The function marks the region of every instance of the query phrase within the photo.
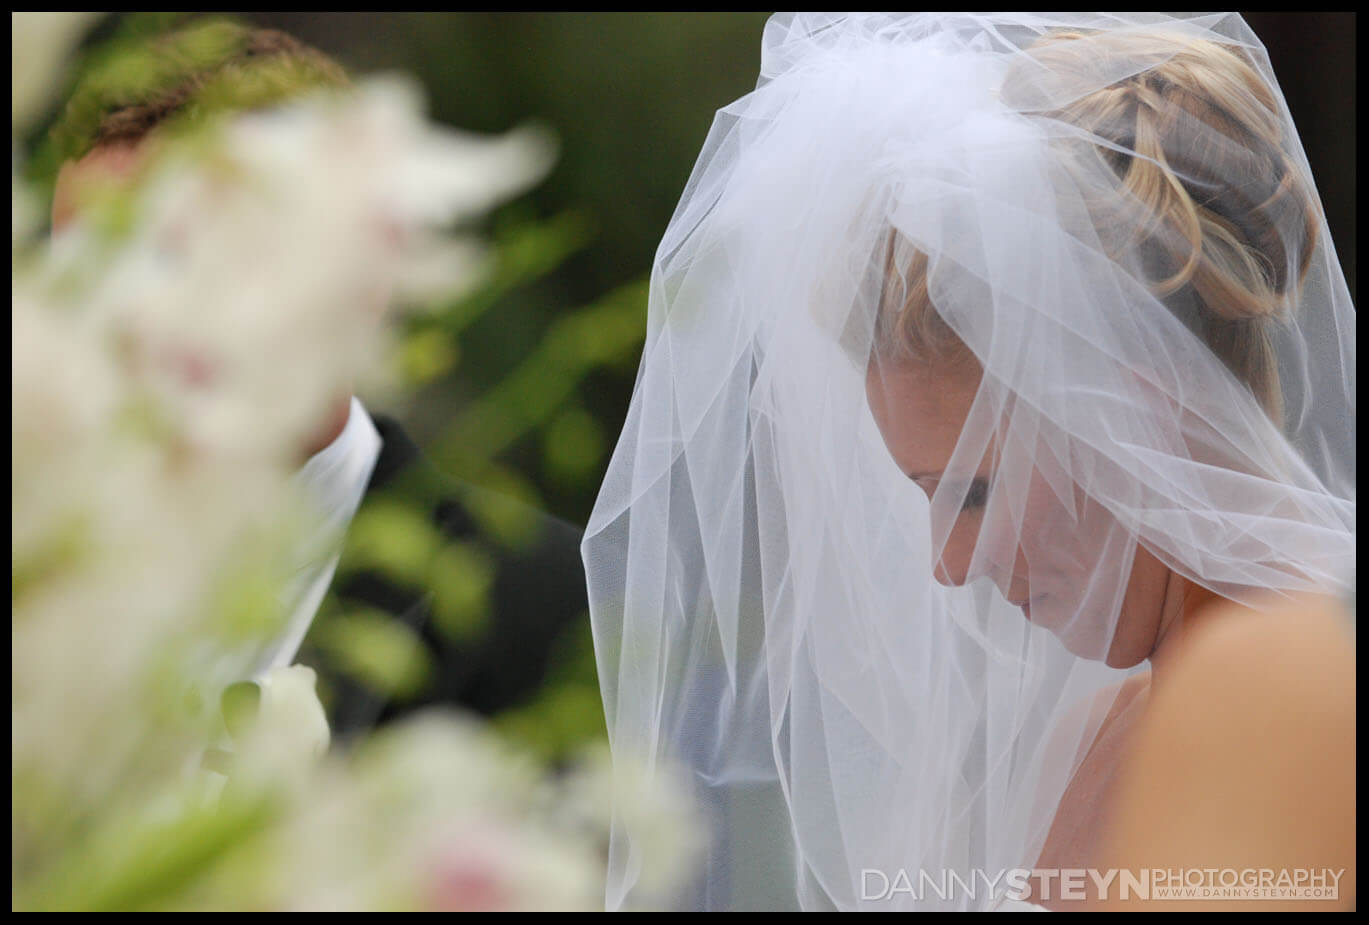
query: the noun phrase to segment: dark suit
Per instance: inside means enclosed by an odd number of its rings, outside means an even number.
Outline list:
[[[435,557],[428,575],[434,587],[423,587],[423,575],[398,576],[370,566],[349,570],[346,541],[342,564],[301,649],[298,661],[314,667],[319,676],[319,688],[336,738],[344,739],[425,706],[439,704],[490,715],[527,701],[541,686],[559,639],[587,618],[587,593],[580,551],[581,529],[514,500],[440,474],[391,418],[372,416],[383,445],[353,526],[362,521],[379,504],[419,513],[434,528],[440,543],[453,543],[481,563],[489,581],[480,602],[481,618],[471,627],[456,632],[435,615],[435,586],[453,576],[439,570],[454,567]],[[422,688],[399,696],[379,692],[359,680],[324,642],[339,616],[359,610],[387,614],[421,636],[431,669]],[[487,529],[491,510],[518,528],[512,533]]]

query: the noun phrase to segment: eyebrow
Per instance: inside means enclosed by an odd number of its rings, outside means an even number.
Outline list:
[[[939,479],[945,476],[945,472],[944,471],[925,473],[905,473],[910,480],[933,479]],[[983,474],[977,473],[970,478],[971,485],[976,482],[987,481],[992,477],[991,474]]]

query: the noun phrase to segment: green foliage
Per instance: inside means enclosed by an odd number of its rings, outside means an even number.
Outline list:
[[[428,575],[434,554],[445,541],[439,530],[431,522],[421,497],[391,493],[365,506],[350,525],[339,567],[341,573],[369,570],[378,572],[400,583],[422,587]]]
[[[420,335],[433,336],[438,330],[456,338],[473,323],[498,311],[508,311],[506,300],[557,270],[570,257],[583,249],[593,240],[594,225],[584,212],[571,209],[544,220],[524,217],[506,218],[492,231],[492,266],[476,288],[428,312],[411,317],[406,327],[409,340]]]
[[[585,619],[569,628],[558,641],[549,677],[536,698],[524,706],[506,711],[496,718],[496,726],[503,733],[548,761],[564,761],[590,743],[605,741],[607,737],[590,627],[587,614]]]
[[[173,907],[180,895],[233,853],[250,851],[253,838],[269,828],[277,811],[274,798],[260,793],[248,799],[205,799],[201,805],[139,807],[133,811],[113,811],[92,831],[36,881],[15,880],[12,908],[29,911],[151,911]]]
[[[460,349],[457,340],[447,331],[440,328],[417,328],[403,341],[398,356],[401,374],[408,383],[414,386],[421,386],[452,372],[460,360]]]
[[[411,385],[460,384],[466,395],[449,419],[424,440],[426,454],[443,474],[481,487],[458,494],[462,505],[479,527],[476,537],[450,542],[430,520],[433,493],[451,493],[451,485],[402,484],[364,506],[350,528],[338,576],[367,572],[429,596],[435,629],[446,639],[475,643],[501,616],[490,608],[495,550],[523,550],[538,541],[543,503],[536,483],[542,480],[573,491],[596,484],[608,450],[608,436],[584,403],[583,390],[596,371],[634,366],[640,349],[646,305],[646,281],[627,284],[582,307],[560,312],[514,362],[493,376],[487,369],[463,378],[462,362],[480,356],[480,329],[587,245],[593,229],[581,212],[569,211],[543,221],[506,218],[493,237],[491,269],[480,284],[461,298],[410,318],[398,351]],[[587,615],[567,630],[552,661],[552,674],[532,701],[499,717],[498,728],[544,755],[558,758],[606,735]],[[415,636],[411,646],[383,640],[373,623],[348,611],[337,618],[321,615],[310,638],[348,673],[397,698],[415,695],[427,671],[410,671],[409,666],[433,661]],[[541,465],[529,472],[511,453],[527,440],[542,449]]]
[[[228,686],[221,695],[221,712],[226,730],[231,737],[238,738],[244,734],[254,720],[260,705],[261,697],[261,686],[252,681],[241,681]]]
[[[606,439],[601,426],[583,407],[573,406],[558,414],[545,429],[543,437],[546,471],[549,478],[557,482],[574,485],[591,478],[597,473],[604,455]]]
[[[311,634],[312,642],[348,674],[382,695],[402,701],[421,693],[433,670],[432,659],[422,641],[412,630],[383,611],[354,609],[341,614],[322,617],[315,632]]]
[[[553,426],[557,414],[572,400],[584,379],[598,368],[635,357],[643,336],[647,286],[643,280],[619,288],[589,306],[569,311],[553,323],[541,339],[499,383],[462,409],[449,429],[435,444],[431,454],[447,471],[479,481],[493,458],[536,429]]]
[[[17,611],[31,589],[42,587],[47,580],[63,571],[79,567],[80,562],[92,551],[85,517],[78,513],[74,513],[64,521],[53,525],[52,529],[37,542],[32,544],[28,555],[16,554],[12,557],[12,607]]]
[[[431,490],[396,491],[368,502],[349,529],[336,582],[363,571],[429,594],[436,629],[447,638],[475,642],[500,615],[490,610],[493,554],[537,541],[537,517],[502,496],[584,522],[623,411],[645,331],[647,265],[715,107],[748,89],[763,14],[436,14],[384,17],[356,14],[328,19],[333,36],[299,28],[306,14],[242,14],[237,21],[281,28],[363,70],[414,70],[427,86],[436,117],[474,130],[501,130],[535,117],[562,136],[563,162],[540,191],[499,213],[491,229],[488,271],[471,292],[406,319],[396,356],[402,386],[417,391],[406,425],[439,471],[489,490],[463,499],[480,532],[464,543],[450,544],[431,521]],[[186,22],[181,14],[130,14],[114,17],[108,30],[88,47],[75,81],[79,89],[35,159],[32,169],[48,176],[81,146],[101,109],[117,99],[149,99],[172,77],[172,68],[145,58],[147,37]],[[588,618],[568,630],[545,686],[533,701],[500,719],[505,731],[551,755],[604,735]],[[310,637],[351,673],[396,698],[415,694],[430,675],[433,657],[413,633],[390,632],[376,612],[321,613]],[[265,71],[206,83],[184,119],[281,100],[327,75]],[[234,29],[200,22],[188,31],[176,69],[209,69],[234,48]],[[255,593],[244,587],[231,606],[248,607]],[[377,37],[364,25],[374,19],[390,30]]]
[[[431,581],[427,587],[432,597],[433,618],[439,631],[448,639],[461,640],[476,636],[496,615],[490,614],[490,593],[494,578],[494,566],[488,553],[475,542],[453,542],[442,547],[435,557],[430,573]]]
[[[39,160],[47,169],[88,153],[103,118],[118,109],[137,105],[163,107],[174,115],[172,131],[199,125],[214,116],[269,106],[292,99],[313,88],[345,86],[345,77],[336,69],[309,56],[238,60],[248,37],[245,24],[219,17],[181,25],[178,17],[126,20],[120,35],[88,56],[79,71],[78,82],[58,120],[52,127]]]
[[[562,159],[547,181],[525,199],[502,210],[493,226],[490,274],[475,292],[412,320],[401,349],[409,383],[422,389],[402,419],[436,467],[444,473],[584,524],[627,405],[644,337],[650,262],[716,109],[753,88],[764,13],[433,13],[315,18],[307,14],[253,14],[256,21],[285,28],[349,61],[355,72],[404,66],[425,82],[435,118],[467,128],[497,132],[532,119],[551,125],[561,139]],[[548,677],[534,700],[497,718],[500,729],[547,755],[564,755],[578,743],[604,738],[604,722],[587,616],[565,632]],[[514,548],[535,538],[525,509],[476,497],[469,504],[489,549]],[[486,626],[501,615],[485,613]]]
[[[118,73],[129,68],[123,62],[141,54],[150,40],[181,25],[189,14],[182,12],[137,12],[107,19],[103,28],[95,30],[76,61],[71,76],[58,96],[66,103],[45,122],[40,124],[28,140],[31,156],[26,162],[26,177],[49,195],[59,169],[66,160],[84,150],[90,136],[84,132],[93,132],[99,118],[95,105],[97,96],[106,95],[108,91],[97,89],[99,75],[108,72]],[[79,88],[92,88],[84,94],[78,94]]]
[[[490,272],[475,289],[408,321],[399,348],[402,382],[437,396],[438,422],[417,440],[440,470],[481,486],[463,500],[478,526],[478,534],[454,543],[432,521],[430,484],[369,501],[349,529],[335,584],[358,572],[374,573],[426,593],[436,629],[447,638],[474,643],[501,616],[490,608],[496,552],[536,542],[540,518],[509,497],[545,510],[549,491],[582,501],[593,495],[613,427],[599,424],[593,388],[595,376],[624,376],[635,363],[644,328],[646,288],[641,265],[625,265],[619,279],[597,282],[574,294],[556,281],[570,263],[585,259],[604,223],[581,200],[548,211],[528,202],[505,212],[493,227]],[[258,846],[282,809],[269,792],[244,800],[230,787],[221,794],[185,787],[159,801],[165,782],[176,780],[187,753],[161,754],[162,739],[149,735],[116,742],[81,742],[81,747],[123,763],[97,782],[123,804],[99,809],[97,818],[70,818],[71,794],[87,784],[86,767],[72,780],[34,780],[17,767],[12,788],[30,805],[15,811],[14,841],[37,846],[13,875],[15,908],[160,910],[193,904],[207,880],[222,882],[225,868],[247,885],[266,878]],[[28,165],[49,183],[63,161],[79,154],[109,106],[152,99],[186,72],[208,73],[169,129],[202,124],[207,116],[267,105],[329,81],[326,75],[286,66],[215,74],[215,64],[233,53],[241,39],[235,29],[206,23],[182,33],[175,55],[148,56],[147,38],[183,21],[180,14],[134,14],[116,18],[87,45],[73,98]],[[503,715],[497,724],[510,737],[556,759],[605,734],[586,615],[566,630],[545,685],[532,701]],[[357,607],[318,614],[310,642],[346,672],[390,699],[417,697],[434,673],[433,657],[415,631],[379,610]],[[198,738],[190,727],[207,711],[181,684],[185,663],[179,651],[153,655],[137,715],[171,742]],[[282,620],[275,575],[240,569],[208,592],[229,636],[255,637]],[[81,524],[73,523],[12,568],[15,602],[50,569],[65,568],[85,551]],[[128,191],[113,190],[95,214],[114,237],[140,220]],[[249,685],[230,689],[219,709],[230,734],[243,728],[262,696]],[[162,425],[154,415],[134,413],[123,424],[155,441]],[[272,548],[255,551],[287,564]]]

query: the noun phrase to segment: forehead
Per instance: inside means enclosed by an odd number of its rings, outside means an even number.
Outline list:
[[[979,371],[940,369],[932,365],[905,363],[871,363],[866,376],[866,393],[870,408],[887,447],[903,472],[911,474],[934,474],[944,470],[952,455],[978,390],[980,379]]]
[[[115,142],[96,147],[79,160],[67,161],[59,171],[54,189],[52,213],[52,226],[54,231],[60,230],[78,214],[83,194],[95,184],[117,182],[133,175],[146,156],[147,145],[130,142]]]

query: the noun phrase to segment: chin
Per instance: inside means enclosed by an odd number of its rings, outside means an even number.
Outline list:
[[[1107,666],[1116,669],[1130,669],[1146,661],[1154,651],[1154,639],[1149,644],[1141,642],[1132,637],[1115,631],[1112,638],[1106,641],[1106,650],[1101,659]]]
[[[1104,660],[1105,664],[1112,668],[1119,669],[1130,669],[1145,661],[1149,653],[1140,654],[1130,651],[1125,647],[1115,645],[1108,650]]]
[[[1130,668],[1144,659],[1148,653],[1133,656],[1130,646],[1114,634],[1109,635],[1104,627],[1094,623],[1087,623],[1067,617],[1059,621],[1049,621],[1049,615],[1043,615],[1032,621],[1051,632],[1071,654],[1088,661],[1101,662],[1112,668]]]
[[[1088,602],[1078,600],[1060,601],[1051,595],[1046,595],[1023,612],[1028,621],[1046,630],[1058,639],[1065,649],[1075,656],[1089,661],[1100,662],[1113,669],[1129,669],[1149,659],[1157,643],[1154,632],[1148,639],[1138,639],[1136,632],[1123,632],[1128,626],[1120,615],[1115,626],[1079,618],[1080,611],[1089,611]]]

